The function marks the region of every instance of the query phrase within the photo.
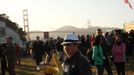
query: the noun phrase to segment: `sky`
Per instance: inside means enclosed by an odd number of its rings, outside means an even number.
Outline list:
[[[61,27],[69,25],[80,28],[87,28],[88,22],[89,20],[91,26],[111,27],[114,27],[123,28],[123,24],[126,23],[130,23],[128,22],[134,21],[134,0],[129,0],[133,8],[132,10],[129,6],[129,5],[124,3],[124,0],[0,0],[0,14],[4,13],[8,16],[10,20],[17,23],[20,27],[24,28],[23,19],[23,10],[26,9],[28,10],[29,29],[31,31],[37,30],[42,31],[52,31]]]

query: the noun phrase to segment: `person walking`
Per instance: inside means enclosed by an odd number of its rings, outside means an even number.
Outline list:
[[[119,33],[118,32],[115,36],[115,42],[112,48],[113,59],[115,60],[113,60],[117,70],[118,75],[125,75],[125,66],[126,58],[125,60],[126,56],[125,58],[126,54],[125,56],[126,52],[125,54],[126,50],[126,45],[127,44],[123,43],[121,34]]]
[[[109,75],[113,75],[112,70],[112,68],[110,64],[111,64],[109,60],[110,56],[112,56],[112,51],[111,53],[106,42],[105,38],[103,37],[101,37],[101,42],[100,43],[102,48],[103,54],[103,64],[104,68],[108,74]]]
[[[51,60],[52,56],[52,47],[50,45],[50,40],[47,40],[44,45],[44,50],[45,50],[47,54],[45,58],[45,64],[49,64]]]
[[[10,75],[16,75],[15,71],[16,57],[16,52],[15,47],[12,41],[13,41],[13,38],[11,37],[7,37],[6,41],[7,41],[5,45],[6,45],[4,49],[2,54],[5,55],[7,62],[8,67],[7,65],[7,67],[9,74]]]
[[[102,47],[100,41],[101,43],[101,36],[96,36],[94,40],[93,46],[92,49],[93,49],[92,58],[94,62],[95,67],[96,65],[98,75],[103,75],[104,70],[104,66],[103,57],[104,57]]]
[[[44,48],[43,43],[44,45],[43,41],[41,41],[39,36],[37,36],[36,39],[37,39],[33,44],[32,52],[34,56],[33,56],[36,62],[37,67],[36,68],[39,72],[40,69],[39,65],[42,61],[42,59],[44,52]]]
[[[78,47],[80,43],[78,37],[78,36],[73,33],[68,33],[65,37],[63,43],[62,43],[65,55],[63,62],[63,75],[92,75],[91,69],[91,65],[88,59],[83,55],[82,56],[82,52],[81,54],[78,48],[80,47]]]
[[[17,58],[16,60],[16,64],[20,65],[20,60],[21,50],[21,46],[20,48],[19,44],[15,43],[14,46],[15,44]]]

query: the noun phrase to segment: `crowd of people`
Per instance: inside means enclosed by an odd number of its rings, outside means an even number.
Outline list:
[[[129,60],[126,59],[130,56],[133,56],[134,50],[133,46],[134,44],[134,31],[132,30],[131,29],[130,33],[124,32],[120,30],[114,30],[110,32],[102,33],[104,32],[100,29],[98,29],[95,34],[87,35],[81,35],[81,36],[74,33],[69,33],[63,38],[59,37],[56,39],[49,39],[44,42],[45,41],[40,40],[40,38],[38,35],[36,40],[32,42],[30,50],[31,50],[31,54],[33,58],[36,62],[36,68],[39,72],[40,71],[40,67],[38,66],[42,63],[45,64],[49,64],[52,57],[53,52],[55,52],[57,53],[59,57],[59,61],[62,63],[63,73],[65,75],[92,75],[92,66],[95,66],[97,70],[97,74],[100,75],[104,75],[104,71],[105,69],[108,75],[113,75],[112,69],[112,65],[110,64],[114,64],[116,68],[117,72],[118,75],[125,75],[125,63],[128,62],[129,64]],[[7,43],[1,44],[0,46],[1,53],[0,51],[1,59],[1,63],[2,75],[6,75],[5,74],[6,69],[9,73],[9,75],[15,75],[15,65],[17,64],[21,64],[20,57],[22,50],[17,43],[12,43],[13,38],[12,37],[8,37],[7,39]],[[43,63],[43,59],[45,54],[47,54],[45,58],[45,60]],[[8,63],[8,67],[7,65]]]

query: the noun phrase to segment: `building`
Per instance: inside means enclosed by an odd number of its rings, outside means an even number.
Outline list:
[[[18,23],[17,25],[14,21],[13,23],[10,19],[9,21],[8,17],[4,14],[0,14],[0,43],[5,42],[6,38],[6,37],[11,36],[13,37],[13,42],[16,43],[21,43],[22,41],[22,40],[20,36],[21,35],[20,32],[21,32],[25,33],[18,27]]]

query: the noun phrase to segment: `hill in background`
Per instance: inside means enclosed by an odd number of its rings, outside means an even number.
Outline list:
[[[115,29],[119,29],[120,28],[110,27],[96,27],[98,26],[94,27],[84,28],[79,28],[72,26],[67,25],[69,26],[64,26],[58,29],[54,30],[55,31],[66,32],[64,31],[69,32],[84,32],[95,33],[97,29],[100,29],[98,28],[102,29],[103,32],[107,32]]]

